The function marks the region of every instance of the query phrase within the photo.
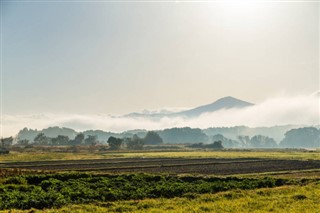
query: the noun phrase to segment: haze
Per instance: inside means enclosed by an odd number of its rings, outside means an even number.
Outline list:
[[[37,2],[1,1],[2,77],[2,106],[3,134],[7,135],[21,126],[21,117],[38,114],[49,115],[63,115],[65,119],[75,116],[122,114],[148,109],[156,109],[168,107],[193,107],[208,103],[222,97],[230,95],[252,103],[264,104],[281,93],[281,100],[293,99],[301,100],[319,89],[319,2],[228,2],[97,2],[57,2],[51,1]],[[268,125],[293,123],[302,122],[312,125],[319,123],[319,101],[311,101],[304,103],[313,108],[304,114],[300,103],[291,107],[302,113],[299,117],[290,117],[285,111],[270,122],[269,117],[261,116],[260,122],[252,122],[247,125],[263,124]],[[228,125],[239,124],[246,121],[243,116],[253,114],[247,113],[238,116],[236,120],[229,119],[215,124]],[[215,125],[209,118],[204,122],[198,122],[198,126]],[[101,128],[117,127],[117,123],[108,122],[108,126],[100,124]],[[38,122],[31,125],[41,127],[50,124]],[[279,112],[284,109],[276,104],[272,108]],[[181,122],[183,126],[195,124]],[[170,120],[170,125],[179,123]],[[139,128],[144,126],[135,125],[131,127]],[[159,126],[145,125],[150,128]],[[27,119],[25,125],[29,127]]]

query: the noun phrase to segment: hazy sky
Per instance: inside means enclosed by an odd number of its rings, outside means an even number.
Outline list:
[[[89,113],[122,114],[135,111],[165,107],[191,107],[212,102],[217,99],[226,96],[233,96],[256,104],[277,94],[307,94],[319,90],[319,3],[275,2],[246,3],[198,2],[163,3],[131,2],[22,2],[2,1],[2,32],[3,114],[50,113]]]

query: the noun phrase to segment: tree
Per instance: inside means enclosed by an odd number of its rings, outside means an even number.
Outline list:
[[[48,145],[50,142],[50,138],[48,138],[48,137],[43,134],[45,133],[39,133],[34,139],[34,143],[40,145]]]
[[[17,143],[18,145],[27,146],[29,144],[29,140],[25,139],[21,139],[23,140],[18,140]]]
[[[84,139],[85,137],[83,133],[78,133],[80,134],[77,134],[74,140],[74,143],[77,145],[83,144],[84,143]]]
[[[222,144],[222,141],[214,141],[213,144],[207,145],[208,148],[221,149],[223,149],[224,148]]]
[[[153,145],[161,144],[163,143],[163,139],[159,136],[159,134],[153,131],[148,131],[144,139],[143,140],[144,144]]]
[[[8,147],[12,146],[13,141],[13,137],[10,137],[6,138],[1,138],[1,146],[4,147]]]
[[[140,139],[136,134],[131,138],[127,138],[126,141],[127,148],[131,150],[139,150],[143,149],[144,141],[141,137]]]
[[[69,137],[67,136],[62,135],[58,135],[56,138],[52,138],[52,145],[68,145],[69,141]]]
[[[248,145],[249,147],[256,148],[273,148],[277,147],[277,144],[274,139],[267,136],[260,135],[256,135],[250,139],[250,143]]]
[[[119,138],[116,138],[112,136],[111,135],[108,139],[107,143],[109,144],[111,150],[119,150],[122,144],[123,140]]]
[[[285,138],[280,142],[280,146],[282,147],[293,148],[319,148],[320,146],[320,129],[319,129],[312,127],[305,127],[303,128],[293,129],[286,132],[285,134]]]
[[[158,133],[161,137],[165,143],[173,143],[177,144],[182,143],[194,143],[207,142],[209,138],[208,137],[202,130],[198,128],[194,129],[189,127],[185,127],[183,128],[175,128],[167,129],[160,131],[158,131]]]
[[[213,143],[209,144],[197,143],[189,145],[188,147],[193,148],[199,148],[204,149],[208,148],[215,149],[222,149],[224,148],[222,144],[222,141],[214,141]]]
[[[225,137],[221,134],[217,134],[211,137],[211,141],[221,141],[223,146],[223,147],[228,148],[236,148],[241,147],[242,144],[239,142],[235,140],[230,139]]]
[[[97,140],[97,136],[95,135],[88,135],[86,139],[85,140],[85,144],[88,145],[96,145],[98,141]]]
[[[238,139],[238,140],[242,143],[243,147],[249,146],[247,145],[250,144],[250,137],[248,136],[244,136],[240,135],[239,134]]]

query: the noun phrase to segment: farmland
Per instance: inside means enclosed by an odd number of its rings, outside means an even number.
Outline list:
[[[246,149],[216,150],[165,150],[159,150],[151,151],[147,150],[141,151],[106,151],[100,152],[96,150],[92,152],[85,150],[77,152],[71,152],[67,149],[55,150],[51,147],[47,148],[42,148],[35,148],[30,151],[26,150],[13,151],[8,155],[0,155],[0,162],[34,161],[53,160],[65,160],[98,159],[125,158],[257,158],[280,159],[310,160],[320,160],[320,150],[311,151],[295,149],[274,149],[270,150]]]
[[[203,151],[174,151],[108,152],[100,152],[62,153],[44,152],[24,153],[14,152],[8,155],[0,156],[0,181],[2,185],[0,189],[0,207],[4,210],[13,209],[17,212],[32,208],[36,211],[61,212],[178,212],[194,211],[198,212],[215,211],[227,211],[231,212],[235,210],[252,211],[256,210],[281,212],[285,208],[307,209],[311,211],[320,207],[320,160],[318,151],[290,150],[275,150],[265,151],[259,150]]]
[[[320,169],[320,160],[296,160],[245,158],[199,158],[197,159],[191,158],[114,158],[112,159],[78,160],[43,161],[23,162],[14,162],[0,163],[0,168],[9,168],[29,170],[43,170],[66,171],[94,171],[115,173],[132,172],[162,173],[181,174],[196,174],[219,175],[227,175],[240,174],[257,173],[281,171],[291,171],[311,169]]]

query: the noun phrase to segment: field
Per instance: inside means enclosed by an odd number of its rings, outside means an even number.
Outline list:
[[[22,162],[14,162],[0,163],[0,168],[20,169],[29,170],[79,171],[94,171],[114,173],[133,172],[159,173],[182,174],[197,174],[220,175],[246,174],[253,173],[260,173],[282,171],[313,170],[320,169],[320,160],[297,160],[244,158],[171,158],[122,158],[114,159],[76,160],[44,161]]]
[[[248,149],[244,150],[240,149],[222,150],[174,150],[169,151],[165,150],[145,151],[106,151],[102,152],[96,151],[92,152],[88,151],[70,152],[66,150],[62,150],[58,152],[52,150],[52,147],[47,149],[34,149],[31,151],[19,151],[21,152],[14,151],[7,155],[0,155],[0,162],[34,161],[49,160],[65,160],[98,159],[123,158],[257,158],[280,159],[310,160],[320,160],[320,150],[313,151],[289,149],[280,149],[266,150]]]
[[[90,152],[72,153],[58,153],[46,152],[24,153],[14,152],[9,155],[0,155],[0,209],[17,211],[36,211],[59,212],[204,212],[244,212],[249,211],[266,212],[270,211],[279,212],[316,212],[320,207],[320,155],[319,151],[289,150],[271,150],[267,151],[257,150],[231,150],[227,151],[213,151],[145,152],[108,152],[94,153]]]

